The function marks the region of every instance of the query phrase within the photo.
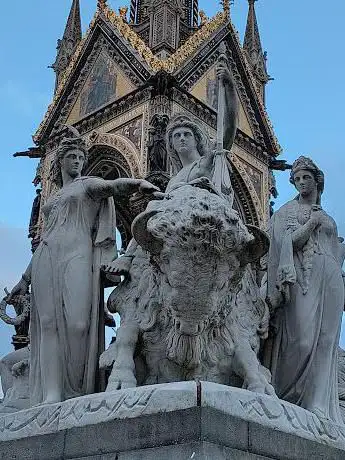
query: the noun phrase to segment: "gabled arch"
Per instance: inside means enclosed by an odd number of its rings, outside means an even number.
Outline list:
[[[89,150],[88,165],[86,171],[86,175],[96,176],[112,180],[123,177],[135,177],[139,176],[139,164],[136,153],[128,145],[128,143],[123,143],[120,136],[109,134],[99,134],[89,144]],[[131,238],[131,227],[132,217],[127,197],[117,199],[115,204],[117,223],[117,227],[121,235],[122,243],[124,248],[127,246]]]
[[[93,132],[89,137],[88,142],[89,151],[90,153],[88,171],[92,164],[95,168],[95,163],[102,160],[102,155],[107,158],[109,162],[111,162],[126,171],[125,177],[140,177],[142,174],[142,168],[140,160],[140,153],[132,142],[125,137],[119,134]],[[102,152],[102,154],[98,154],[97,152]]]
[[[262,228],[263,224],[263,217],[258,208],[260,205],[259,199],[253,195],[253,190],[252,192],[246,184],[250,184],[250,180],[244,170],[244,176],[242,171],[237,170],[240,165],[236,164],[232,161],[231,163],[232,167],[232,174],[231,179],[234,191],[235,197],[234,203],[234,207],[239,213],[243,221],[247,224],[255,225]],[[244,179],[245,176],[246,181]]]

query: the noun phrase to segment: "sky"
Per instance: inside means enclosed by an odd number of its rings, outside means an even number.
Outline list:
[[[345,61],[343,57],[343,19],[345,15],[345,0],[333,0],[329,3],[312,0],[259,0],[255,5],[264,49],[268,51],[268,71],[274,79],[267,85],[267,109],[283,151],[280,157],[291,162],[301,154],[309,156],[325,171],[326,181],[323,206],[336,220],[340,235],[345,236],[345,211],[343,203],[345,162],[344,117],[345,95],[343,80]],[[1,137],[0,162],[0,299],[5,285],[10,289],[19,279],[30,259],[30,244],[27,238],[27,226],[35,193],[32,183],[38,161],[24,158],[12,158],[14,152],[24,150],[33,145],[31,137],[36,130],[52,98],[55,79],[52,69],[47,68],[55,61],[57,39],[62,36],[72,0],[19,0],[14,8],[12,2],[4,2],[1,6],[3,20],[0,29],[0,59],[2,71],[0,75],[0,115]],[[232,21],[243,39],[248,7],[247,0],[235,0],[231,13]],[[280,195],[276,202],[277,208],[296,194],[286,173],[277,173],[277,184]],[[80,0],[83,25],[86,29],[96,9],[97,0]],[[0,323],[0,356],[11,351],[10,338],[13,332],[9,326]],[[199,0],[200,8],[212,17],[219,8],[218,2]],[[109,5],[116,9],[127,1],[108,0]],[[345,347],[345,327],[341,342]]]

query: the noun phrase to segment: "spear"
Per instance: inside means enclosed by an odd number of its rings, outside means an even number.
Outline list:
[[[218,106],[217,123],[216,146],[216,153],[214,159],[214,166],[213,181],[215,186],[218,191],[227,196],[231,206],[233,203],[233,191],[231,183],[227,157],[227,153],[224,149],[224,132],[225,110],[225,92],[224,79],[218,77]],[[227,66],[226,47],[223,41],[219,47],[220,54],[218,60],[218,64]]]
[[[217,151],[220,152],[223,150],[224,144],[224,127],[225,105],[225,91],[224,80],[221,78],[219,78],[218,85],[218,104],[217,127]],[[225,42],[221,42],[219,49],[220,54],[218,60],[218,64],[222,65],[227,64],[226,51],[226,47],[224,43]]]

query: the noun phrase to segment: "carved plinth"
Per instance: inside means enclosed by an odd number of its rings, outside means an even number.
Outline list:
[[[204,382],[184,382],[170,384],[149,386],[73,399],[63,403],[38,407],[0,417],[0,459],[67,459],[127,460],[160,458],[160,460],[181,458],[214,459],[282,459],[307,460],[326,459],[339,460],[345,458],[345,428],[326,421],[321,421],[314,415],[302,409],[274,398],[216,384]]]

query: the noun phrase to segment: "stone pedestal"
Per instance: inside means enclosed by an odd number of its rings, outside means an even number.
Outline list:
[[[239,459],[334,460],[343,460],[345,456],[345,427],[322,421],[312,414],[302,409],[274,398],[256,394],[243,390],[205,382],[184,382],[172,384],[149,386],[73,399],[63,403],[38,407],[15,413],[0,416],[0,458],[8,460],[15,459],[35,460],[60,459],[130,460],[167,459]]]

